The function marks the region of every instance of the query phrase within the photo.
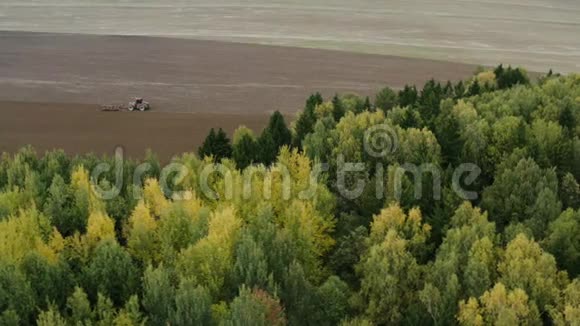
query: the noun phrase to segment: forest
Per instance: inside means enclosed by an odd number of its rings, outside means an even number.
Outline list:
[[[165,172],[164,165],[150,151],[144,160],[123,159],[122,169],[93,173],[101,165],[115,166],[114,156],[69,155],[59,150],[38,154],[31,146],[0,157],[0,325],[375,325],[580,325],[580,75],[549,73],[531,78],[524,69],[501,66],[476,71],[472,78],[457,82],[428,81],[424,86],[409,85],[400,90],[384,87],[373,98],[341,93],[325,100],[319,92],[310,96],[294,122],[290,124],[276,111],[260,134],[241,125],[231,137],[221,129],[212,129],[200,149],[174,157],[172,163],[186,168],[189,173]],[[372,146],[393,142],[385,156],[369,151],[369,131],[379,125],[390,131],[390,140],[378,139]],[[356,162],[361,168],[344,175],[344,162]],[[358,196],[344,196],[344,187],[351,189],[363,184]],[[103,199],[95,189],[112,189],[115,196]],[[219,165],[222,173],[204,174],[205,168]],[[469,163],[473,173],[457,174],[458,168]],[[316,190],[310,197],[302,194],[314,184]],[[324,162],[326,170],[316,170]]]

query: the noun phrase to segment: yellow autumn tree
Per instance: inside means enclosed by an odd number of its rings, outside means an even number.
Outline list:
[[[557,307],[555,307],[550,311],[550,315],[555,325],[562,326],[576,326],[580,325],[580,279],[576,279],[572,282],[571,282],[563,292],[561,304]]]
[[[143,262],[146,262],[151,260],[155,261],[158,259],[159,249],[159,242],[156,232],[157,226],[157,222],[151,214],[149,209],[143,200],[140,200],[130,217],[126,233],[128,250],[134,257]]]
[[[494,72],[490,70],[486,70],[486,71],[481,72],[475,77],[480,85],[482,86],[495,87],[497,86],[496,77]]]
[[[76,166],[71,175],[71,188],[73,192],[77,208],[82,212],[87,212],[104,211],[104,204],[97,196],[91,184],[88,171],[82,166]]]
[[[180,277],[184,279],[189,278],[196,284],[206,286],[213,295],[220,293],[227,275],[228,275],[233,264],[234,245],[241,227],[241,221],[236,215],[235,210],[231,207],[227,207],[212,214],[209,224],[208,235],[196,243],[181,252],[177,259],[177,270]]]
[[[551,255],[543,251],[539,244],[529,239],[524,234],[520,234],[507,245],[502,261],[498,265],[498,270],[500,274],[499,281],[506,285],[509,289],[522,288],[537,305],[541,312],[547,311],[550,307],[554,306],[559,299],[561,291],[566,287],[568,280],[565,272],[558,271],[555,258]]]
[[[494,288],[484,293],[479,299],[471,298],[465,301],[460,302],[457,319],[461,325],[471,326],[488,325],[508,326],[515,325],[542,325],[538,310],[534,303],[529,301],[527,294],[521,289],[517,288],[509,292],[502,283],[497,283]]]
[[[387,233],[392,230],[396,232],[398,236],[408,241],[407,246],[408,250],[417,256],[424,254],[427,249],[425,244],[430,234],[431,226],[423,223],[420,209],[416,208],[411,209],[407,215],[398,204],[394,203],[380,212],[380,214],[374,216],[373,222],[371,224],[371,230],[369,240],[371,245],[375,245],[381,243],[385,238]]]
[[[95,248],[97,244],[103,240],[109,240],[116,241],[114,221],[103,212],[94,212],[89,215],[87,226],[87,232],[84,239],[86,244],[89,248]]]
[[[169,202],[166,198],[159,184],[158,180],[154,179],[146,179],[143,191],[143,198],[152,215],[156,217],[160,217],[165,209],[169,206]]]
[[[56,257],[56,250],[52,248],[43,240],[49,238],[53,231],[47,218],[40,213],[34,208],[26,210],[21,210],[16,216],[11,216],[0,222],[0,259],[6,262],[15,263],[19,262],[27,253],[36,250],[51,261]]]

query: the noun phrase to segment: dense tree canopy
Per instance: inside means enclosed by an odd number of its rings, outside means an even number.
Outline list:
[[[577,325],[580,320],[580,181],[580,76],[550,74],[532,82],[523,69],[499,66],[494,71],[479,71],[473,78],[455,83],[430,80],[422,87],[408,85],[398,92],[386,87],[373,98],[337,94],[325,102],[319,93],[312,95],[290,128],[281,113],[275,112],[261,134],[241,126],[230,140],[223,130],[212,130],[197,154],[184,153],[171,161],[187,169],[188,174],[168,173],[150,153],[144,163],[128,160],[123,163],[122,184],[115,199],[103,198],[96,189],[115,184],[115,171],[93,174],[98,163],[112,163],[114,158],[85,155],[71,157],[58,150],[39,155],[29,146],[0,158],[0,325],[528,325]]]

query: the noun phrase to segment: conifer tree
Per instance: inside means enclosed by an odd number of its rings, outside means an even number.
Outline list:
[[[307,99],[305,107],[303,111],[296,122],[295,131],[295,135],[293,145],[300,148],[302,140],[306,137],[306,135],[312,132],[316,121],[315,108],[323,103],[323,99],[320,93],[316,92],[318,93],[313,94]]]
[[[332,100],[333,112],[332,111],[334,120],[338,122],[345,114],[345,109],[341,99],[339,98],[337,94],[336,93]]]
[[[253,133],[250,129],[243,127],[239,127],[234,134],[234,141],[232,153],[232,157],[236,163],[236,164],[239,169],[243,169],[253,163],[258,161],[258,143]]]
[[[481,88],[477,79],[474,79],[474,80],[470,86],[467,93],[468,93],[468,96],[476,96],[480,94],[481,92]]]
[[[417,101],[418,97],[418,93],[416,88],[413,84],[413,86],[405,85],[404,89],[400,91],[398,95],[399,101],[399,103],[401,107],[410,106],[414,106]]]
[[[274,161],[281,147],[286,145],[290,145],[292,140],[292,135],[286,124],[283,116],[279,111],[275,111],[271,117],[268,126],[263,131],[259,141],[259,148],[262,155],[262,163],[269,165]]]
[[[218,162],[225,158],[230,158],[232,154],[232,149],[230,141],[223,129],[219,128],[217,134],[213,128],[212,128],[209,133],[201,147],[199,148],[198,153],[201,159],[207,156],[212,156],[214,160]]]
[[[454,87],[454,89],[455,99],[459,99],[464,97],[465,95],[465,86],[463,82],[464,81],[459,81]]]
[[[364,109],[367,111],[373,111],[373,107],[368,96],[365,99],[364,105]]]

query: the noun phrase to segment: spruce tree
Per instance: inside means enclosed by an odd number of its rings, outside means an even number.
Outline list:
[[[474,79],[468,90],[468,95],[471,96],[476,96],[480,94],[481,93],[481,89],[479,83],[477,79]]]
[[[500,64],[494,71],[495,76],[498,83],[498,87],[501,89],[503,88],[501,84],[500,85],[500,80],[504,81],[503,80],[504,71],[503,64]]]
[[[354,112],[355,114],[359,114],[363,112],[364,112],[365,108],[365,104],[363,100],[359,97],[355,97],[356,102],[355,103],[354,108]]]
[[[435,80],[431,79],[425,84],[418,101],[419,105],[419,110],[424,120],[429,123],[437,116],[439,112],[439,108],[442,97],[442,88],[439,82],[435,82]]]
[[[200,158],[203,158],[207,156],[211,156],[213,152],[213,147],[215,143],[216,139],[216,134],[214,128],[211,128],[210,132],[209,133],[206,137],[203,143],[199,148],[198,150],[198,154]]]
[[[463,82],[464,81],[460,81],[455,85],[454,89],[455,99],[460,99],[464,97],[465,95],[465,86]]]
[[[451,81],[448,81],[443,89],[443,97],[446,98],[453,98],[454,96],[454,90]]]
[[[399,105],[402,107],[410,106],[410,107],[414,106],[417,101],[418,97],[418,93],[416,88],[413,84],[413,86],[405,85],[404,89],[399,92]]]
[[[258,155],[257,153],[258,162],[263,164],[267,166],[271,165],[275,160],[278,153],[278,148],[275,143],[272,134],[268,128],[263,130],[263,131],[258,140]]]
[[[565,130],[568,134],[572,134],[572,133],[575,129],[577,123],[576,122],[576,118],[569,104],[564,106],[564,107],[560,113],[559,118],[559,123]]]
[[[319,105],[323,103],[323,99],[320,93],[316,92],[318,93],[313,94],[307,99],[305,107],[303,111],[296,122],[295,132],[295,136],[292,144],[296,147],[301,147],[301,142],[306,136],[308,134],[312,132],[316,121],[315,108]]]
[[[345,109],[341,99],[339,98],[337,94],[336,93],[332,100],[333,110],[333,116],[334,120],[338,122],[345,114]]]
[[[283,115],[279,111],[275,111],[271,117],[267,129],[268,132],[271,136],[274,143],[277,148],[281,147],[285,145],[291,145],[292,136],[291,132],[288,128],[285,122]]]
[[[200,158],[203,158],[207,156],[212,156],[214,160],[218,162],[225,158],[230,158],[232,154],[232,149],[230,141],[225,132],[220,128],[216,134],[215,129],[214,131],[213,127],[201,146],[198,151]]]
[[[435,120],[434,128],[437,139],[441,147],[441,152],[444,165],[445,164],[455,165],[459,163],[463,146],[463,142],[460,136],[460,128],[459,123],[452,111],[453,105],[449,100],[443,101],[441,112]]]
[[[232,156],[236,163],[239,169],[243,169],[253,163],[257,161],[257,150],[258,144],[256,140],[252,135],[248,134],[242,134],[239,139],[233,146]]]
[[[231,158],[232,154],[232,148],[230,139],[227,136],[225,132],[220,128],[218,131],[216,138],[216,145],[214,155],[216,161],[221,161],[221,159],[226,158]]]
[[[275,111],[271,117],[268,126],[263,131],[258,141],[259,154],[260,162],[266,165],[270,165],[274,162],[279,151],[280,147],[291,144],[292,139],[292,135],[286,124],[283,116],[279,111]]]
[[[365,99],[364,106],[364,110],[367,111],[374,111],[373,108],[372,103],[371,105],[370,100],[368,96]]]
[[[498,89],[503,89],[510,88],[515,85],[525,85],[529,84],[529,79],[526,74],[523,70],[519,68],[515,68],[515,69],[510,66],[506,69],[500,64],[494,71],[496,78]]]

